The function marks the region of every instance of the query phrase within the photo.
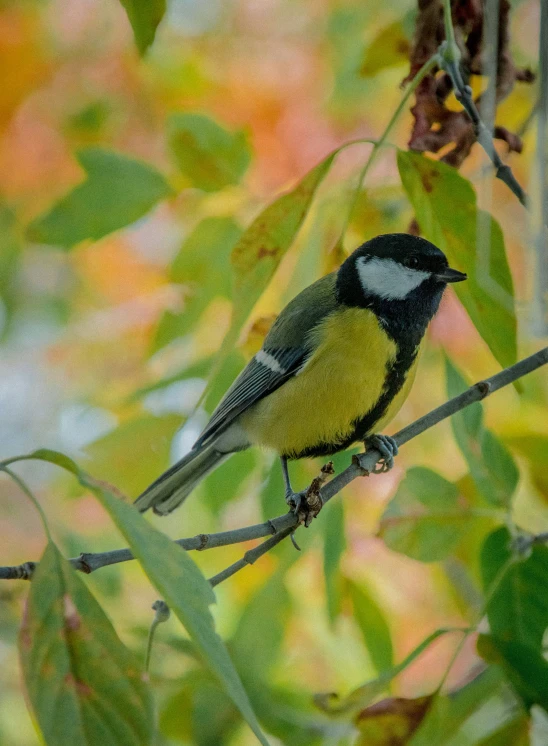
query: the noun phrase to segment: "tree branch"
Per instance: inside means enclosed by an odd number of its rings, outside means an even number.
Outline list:
[[[495,147],[493,139],[487,127],[481,118],[473,98],[471,87],[464,82],[460,67],[460,51],[455,39],[452,19],[451,0],[444,0],[444,18],[446,34],[446,40],[440,45],[439,52],[440,65],[450,79],[457,99],[465,110],[473,124],[477,140],[483,148],[495,167],[495,176],[505,183],[518,199],[523,206],[528,207],[528,199],[525,192],[515,177],[510,167],[502,161]]]
[[[494,117],[494,108],[509,95],[517,81],[531,83],[535,77],[531,70],[518,68],[514,63],[509,46],[510,37],[509,24],[511,6],[509,0],[501,0],[496,9],[485,3],[466,0],[419,0],[414,42],[410,57],[410,72],[404,82],[408,82],[430,56],[437,54],[437,66],[433,72],[425,76],[415,90],[415,105],[411,110],[414,120],[409,146],[412,151],[437,153],[445,150],[440,160],[458,169],[470,154],[473,144],[478,141],[494,165],[497,177],[507,185],[523,205],[527,206],[527,196],[508,165],[504,164],[494,145],[494,138],[505,142],[510,152],[521,152],[523,145],[520,137],[502,126],[486,125],[478,110],[479,106],[489,104],[493,111],[486,114],[488,118]],[[467,78],[480,75],[489,78],[489,86],[474,100]],[[456,112],[446,104],[452,90],[464,109]],[[437,75],[438,70],[442,70],[444,75]]]
[[[248,552],[239,560],[210,579],[212,586],[217,585],[256,560],[294,532],[300,526],[297,517],[290,512],[263,523],[228,531],[212,534],[200,534],[194,537],[180,539],[175,542],[187,550],[202,550],[234,544],[269,536],[267,540]],[[548,363],[548,346],[489,378],[473,385],[464,392],[448,401],[399,431],[394,437],[399,446],[403,445],[445,419]],[[372,473],[382,455],[375,449],[369,449],[365,453],[354,456],[351,465],[325,485],[320,492],[323,506],[358,476],[367,476]],[[119,549],[98,553],[83,553],[77,558],[69,560],[75,569],[89,574],[102,567],[134,559],[130,549]],[[35,562],[27,562],[17,566],[0,567],[0,580],[30,579],[36,566]]]

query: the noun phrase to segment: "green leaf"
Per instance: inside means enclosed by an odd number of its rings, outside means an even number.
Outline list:
[[[212,588],[188,553],[162,533],[153,528],[133,506],[125,503],[115,497],[105,484],[88,476],[69,459],[69,470],[76,474],[81,484],[93,492],[107,511],[123,536],[151,582],[184,626],[206,664],[220,682],[263,746],[268,746],[268,742],[262,733],[245,691],[222,640],[215,631],[213,618],[208,607],[215,602],[215,596]],[[17,460],[37,458],[60,465],[67,458],[57,452],[41,450]]]
[[[241,715],[229,697],[207,671],[200,670],[191,672],[185,676],[178,691],[167,701],[160,715],[160,729],[165,738],[191,743],[196,746],[222,746],[230,742],[234,731],[241,721]]]
[[[460,505],[458,488],[438,474],[424,467],[414,467],[407,472],[394,497],[387,506],[380,523],[379,534],[390,548],[418,560],[425,562],[439,561],[450,555],[460,540],[465,534],[471,518],[471,513]]]
[[[541,653],[527,645],[513,640],[504,640],[494,635],[481,634],[478,638],[477,647],[480,656],[489,663],[499,665],[505,673],[509,680],[528,708],[536,704],[540,705],[548,713],[548,662],[542,657]]]
[[[285,254],[292,244],[310,208],[315,192],[325,176],[339,150],[337,148],[307,174],[292,190],[280,197],[262,211],[245,231],[232,251],[231,259],[233,274],[233,314],[230,328],[223,342],[214,367],[214,377],[207,391],[209,403],[212,397],[208,394],[215,383],[215,379],[223,376],[223,367],[227,357],[237,341],[244,323],[269,283]]]
[[[251,690],[255,709],[270,733],[278,739],[283,746],[326,746],[333,743],[333,724],[325,715],[312,708],[310,698],[301,691],[283,689],[258,685]],[[347,746],[346,742],[337,740],[337,746]]]
[[[541,545],[534,545],[529,557],[508,567],[489,600],[487,611],[491,632],[499,639],[523,643],[535,650],[540,650],[544,633],[548,626],[548,595],[541,590],[548,587],[548,548]],[[503,568],[507,566],[512,557],[510,533],[503,527],[488,535],[481,552],[481,566],[484,589],[486,593],[499,576]]]
[[[406,746],[432,746],[440,744],[453,743],[453,736],[464,731],[463,725],[479,710],[496,697],[501,697],[506,707],[509,707],[509,695],[502,672],[496,667],[488,667],[464,685],[445,694],[439,694],[436,698],[426,717],[417,731]]]
[[[189,113],[179,113],[171,116],[168,122],[168,141],[181,173],[188,178],[193,185],[207,192],[217,191],[229,185],[237,184],[247,169],[251,160],[251,153],[246,133],[242,131],[230,132],[212,119],[204,115]]]
[[[517,350],[513,284],[506,256],[503,235],[497,222],[477,209],[475,192],[471,184],[452,167],[410,151],[398,151],[397,160],[402,183],[415,212],[422,234],[445,252],[451,265],[468,274],[468,281],[455,285],[455,290],[476,328],[503,368],[516,362]],[[488,256],[478,255],[478,241],[477,228],[480,217],[488,221],[489,245],[482,248],[482,252],[488,251]]]
[[[317,188],[327,173],[338,151],[334,151],[310,171],[292,190],[278,198],[258,215],[239,240],[233,250],[231,258],[234,275],[234,294],[237,318],[245,318],[266,287],[284,255],[293,242],[306,216]]]
[[[509,505],[512,497],[518,485],[519,479],[519,470],[513,456],[502,441],[490,430],[486,429],[481,440],[481,450],[484,464],[489,474],[496,502],[505,506]]]
[[[291,609],[291,600],[285,585],[285,571],[287,567],[282,565],[252,597],[243,612],[231,643],[231,650],[243,677],[255,686],[258,680],[267,680],[270,672],[279,655]]]
[[[486,737],[477,742],[474,746],[530,746],[529,733],[530,724],[529,719],[525,714],[521,714],[504,724]]]
[[[120,1],[126,12],[133,30],[135,41],[140,54],[143,55],[154,40],[157,28],[165,13],[166,9],[166,0],[120,0]]]
[[[108,99],[99,97],[77,109],[67,117],[66,124],[67,129],[71,136],[75,135],[80,138],[98,138],[103,136],[107,126],[113,114],[112,102]]]
[[[49,449],[42,448],[35,451],[28,455],[17,457],[7,462],[8,463],[21,460],[33,459],[45,461],[54,464],[78,477],[80,476],[81,470],[74,460],[62,453]]]
[[[484,427],[482,405],[478,402],[467,407],[451,417],[451,424],[456,441],[468,464],[471,475],[479,491],[487,501],[495,505],[508,506],[519,482],[519,470],[510,452],[494,433]],[[468,388],[468,384],[460,372],[448,358],[446,358],[447,391],[450,398],[456,396]]]
[[[483,408],[481,402],[475,402],[455,413],[451,418],[457,443],[464,442],[465,444],[468,439],[473,439],[477,440],[480,436],[483,429]],[[447,384],[447,392],[449,397],[456,397],[470,386],[462,374],[447,356],[445,358],[445,368]]]
[[[544,710],[537,706],[533,706],[531,709],[531,721],[530,742],[529,746],[545,746],[548,742],[548,715]]]
[[[169,277],[172,282],[179,283],[191,283],[201,287],[211,285],[212,263],[217,268],[228,266],[231,251],[243,232],[232,218],[224,217],[210,217],[201,221],[187,237],[172,262],[169,272]],[[229,296],[231,287],[229,279],[225,276],[216,275],[213,287],[217,288],[220,295]]]
[[[528,462],[531,471],[531,475],[536,486],[544,496],[548,496],[548,469],[545,467],[548,462],[548,435],[537,433],[530,434],[511,436],[506,441],[521,454]]]
[[[35,219],[28,228],[28,238],[35,242],[57,245],[68,249],[87,239],[97,240],[134,222],[145,215],[158,202],[172,195],[173,191],[161,174],[150,165],[115,152],[93,147],[78,151],[77,158],[88,178],[55,204],[48,213]]]
[[[361,709],[366,707],[385,690],[392,680],[403,671],[431,645],[436,640],[443,635],[456,630],[446,629],[438,629],[421,642],[401,663],[382,673],[378,678],[364,684],[342,699],[336,694],[316,695],[315,700],[316,705],[329,714],[334,715],[357,712]]]
[[[394,664],[393,657],[393,649],[390,629],[384,613],[362,582],[358,585],[348,580],[349,589],[354,611],[354,618],[359,627],[364,641],[374,666],[379,674],[392,668]]]
[[[30,702],[46,743],[52,746],[97,746],[144,746],[152,742],[154,718],[151,696],[144,682],[140,667],[133,655],[121,642],[108,619],[81,579],[61,555],[54,544],[49,543],[33,577],[19,642],[24,680]]]
[[[346,547],[344,517],[344,509],[342,500],[334,500],[326,507],[323,519],[323,563],[327,602],[327,606],[330,623],[333,624],[340,613],[342,604],[342,577],[340,571],[340,561]]]
[[[338,120],[350,122],[357,114],[361,102],[363,106],[364,97],[371,90],[370,81],[359,76],[360,65],[363,59],[364,41],[368,36],[373,23],[377,23],[378,15],[370,4],[345,4],[333,5],[327,17],[328,23],[326,33],[330,51],[329,59],[333,81],[328,96],[330,111],[335,110]]]
[[[404,28],[404,24],[400,21],[395,21],[379,31],[375,37],[367,47],[359,73],[363,77],[370,77],[387,68],[408,64],[410,48],[410,41]]]
[[[157,351],[177,338],[184,336],[192,331],[203,313],[212,300],[217,297],[229,298],[231,293],[230,274],[230,254],[241,233],[239,226],[231,218],[205,218],[188,236],[174,259],[169,272],[169,279],[174,283],[184,284],[184,308],[182,312],[167,311],[161,317],[151,351]],[[215,272],[210,271],[212,266],[216,268]]]
[[[114,485],[127,495],[136,496],[144,489],[168,467],[171,445],[174,435],[183,423],[183,418],[179,415],[174,414],[159,416],[145,414],[135,419],[125,422],[106,435],[86,446],[85,450],[91,461],[88,467],[92,474]]]
[[[118,500],[108,491],[87,478],[85,482],[92,489],[112,518],[129,545],[151,582],[181,622],[196,645],[209,668],[216,676],[263,746],[268,746],[268,742],[262,733],[242,684],[222,640],[215,631],[213,618],[208,607],[216,601],[213,590],[187,552],[151,526],[133,507]]]
[[[207,476],[203,483],[205,501],[215,515],[220,515],[230,502],[242,497],[241,487],[253,471],[258,462],[258,455],[255,449],[250,449],[234,454],[230,460],[230,465],[223,465]]]

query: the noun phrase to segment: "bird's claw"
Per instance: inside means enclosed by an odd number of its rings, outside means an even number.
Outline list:
[[[311,506],[308,496],[309,489],[298,492],[287,492],[285,498],[291,512],[297,517],[299,524],[303,523],[307,527],[309,526],[313,518],[315,518],[321,509],[321,505],[317,508]]]
[[[288,490],[285,495],[285,500],[291,511],[296,514],[304,508],[303,504],[306,504],[306,490],[299,492],[295,492]]]
[[[388,471],[393,468],[394,462],[394,457],[398,455],[398,446],[395,440],[390,436],[378,434],[373,434],[366,439],[364,443],[367,450],[374,449],[380,452],[382,458],[379,460],[378,465],[373,469],[373,473],[383,473]]]
[[[290,488],[289,482],[285,482],[287,486],[285,498],[290,509],[297,517],[299,524],[304,522],[305,528],[309,526],[314,518],[318,515],[322,508],[323,504],[320,492],[322,487],[329,477],[334,474],[333,462],[330,461],[322,467],[319,475],[313,479],[310,485],[306,490],[296,493]]]

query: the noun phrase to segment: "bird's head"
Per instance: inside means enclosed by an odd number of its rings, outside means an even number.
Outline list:
[[[392,305],[400,306],[402,302],[423,303],[436,302],[434,313],[442,293],[448,283],[459,282],[467,279],[466,274],[450,267],[444,253],[433,244],[423,238],[407,234],[386,234],[377,237],[365,243],[353,252],[339,269],[337,283],[340,300],[350,305],[373,307]]]

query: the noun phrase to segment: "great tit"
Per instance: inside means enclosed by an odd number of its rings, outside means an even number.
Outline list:
[[[256,445],[275,450],[281,458],[287,502],[296,510],[304,493],[293,493],[287,469],[287,460],[329,456],[361,440],[381,452],[384,468],[390,468],[398,448],[392,438],[376,434],[396,415],[409,393],[415,375],[419,349],[427,327],[436,312],[447,284],[467,279],[465,274],[448,266],[444,252],[425,239],[407,234],[379,235],[356,249],[337,270],[304,289],[281,311],[260,349],[232,384],[189,453],[158,478],[135,501],[142,513],[152,507],[155,513],[165,516],[179,506],[199,482],[232,454]]]

